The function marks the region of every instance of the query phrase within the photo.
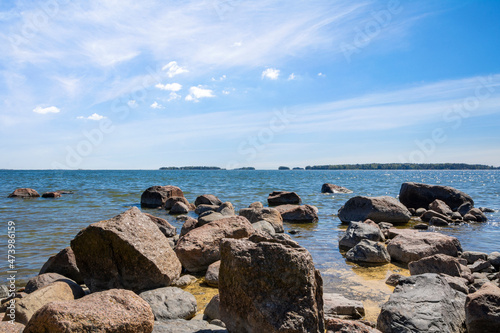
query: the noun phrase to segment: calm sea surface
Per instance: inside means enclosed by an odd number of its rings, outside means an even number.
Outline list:
[[[452,186],[471,195],[477,207],[483,206],[493,208],[497,212],[487,214],[489,222],[479,224],[466,224],[445,228],[440,228],[440,232],[455,236],[459,239],[464,249],[487,252],[500,251],[500,171],[162,171],[158,170],[110,171],[0,171],[0,216],[2,228],[0,242],[0,268],[4,277],[1,283],[6,283],[7,261],[7,221],[16,222],[16,260],[18,285],[22,286],[32,276],[36,275],[43,264],[50,256],[67,246],[78,231],[91,223],[110,218],[133,206],[140,207],[140,196],[145,189],[154,185],[177,185],[183,190],[187,199],[191,202],[200,194],[214,194],[224,201],[231,201],[237,210],[247,207],[251,202],[260,201],[266,205],[268,194],[274,190],[288,190],[297,192],[305,203],[319,207],[319,222],[311,225],[295,225],[285,224],[285,230],[295,229],[301,231],[292,237],[311,252],[317,268],[323,273],[325,291],[342,293],[364,301],[367,307],[371,302],[380,303],[391,291],[383,282],[386,276],[395,271],[405,272],[401,268],[391,265],[375,268],[366,268],[346,262],[338,248],[338,240],[345,228],[336,216],[338,209],[351,197],[357,195],[377,196],[382,195],[397,196],[402,182],[411,181]],[[75,192],[56,199],[24,199],[6,198],[10,193],[21,187],[35,188],[40,194],[47,191],[66,190]],[[353,190],[353,194],[320,194],[321,185],[326,182],[341,185]],[[181,224],[161,210],[142,209],[147,212],[166,219],[180,230]]]

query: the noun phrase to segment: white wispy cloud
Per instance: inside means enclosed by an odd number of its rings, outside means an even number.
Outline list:
[[[98,121],[103,119],[107,117],[105,117],[96,113],[93,113],[93,114],[87,117],[82,116],[78,116],[77,119],[88,120]]]
[[[325,74],[321,72],[320,71],[317,75],[319,76],[317,77],[326,77],[326,74]]]
[[[267,69],[263,71],[261,75],[262,79],[267,78],[273,80],[277,80],[280,74],[280,70],[273,68],[267,68]]]
[[[289,82],[291,80],[294,80],[296,77],[294,73],[291,73],[288,78]]]
[[[169,78],[171,78],[175,76],[183,73],[187,73],[188,71],[187,69],[182,67],[178,65],[176,61],[172,61],[170,62],[161,69],[165,71],[166,71]]]
[[[156,101],[154,102],[149,106],[153,109],[163,109],[164,107]]]
[[[169,94],[169,98],[167,100],[168,102],[179,99],[182,97],[181,95],[174,92],[172,92]]]
[[[129,100],[127,103],[127,105],[131,108],[136,108],[138,106],[138,102],[137,104],[136,100]]]
[[[189,88],[189,93],[184,100],[189,101],[193,101],[197,102],[200,98],[208,98],[215,97],[212,90],[210,89],[202,88],[202,86],[193,86]]]
[[[182,85],[178,83],[174,83],[164,84],[158,83],[155,87],[162,90],[171,91],[176,92],[181,90],[182,89]]]
[[[60,111],[60,109],[54,106],[46,107],[37,106],[34,110],[33,108],[33,112],[41,114],[55,113],[59,113]]]

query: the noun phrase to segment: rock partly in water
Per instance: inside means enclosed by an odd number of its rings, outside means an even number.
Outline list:
[[[50,257],[40,270],[39,275],[47,273],[57,273],[75,281],[80,284],[84,284],[83,278],[77,266],[75,257],[71,247],[67,247],[55,255]]]
[[[12,193],[7,196],[11,198],[13,197],[24,198],[29,198],[40,197],[39,193],[35,190],[30,188],[18,188]]]
[[[71,243],[77,262],[86,285],[92,292],[117,288],[128,289],[138,292],[167,286],[179,277],[182,267],[176,255],[155,223],[137,208],[134,207],[110,219],[92,224],[78,233]]]
[[[351,222],[348,227],[345,233],[339,241],[339,247],[345,249],[349,249],[353,247],[361,241],[361,240],[365,239],[377,242],[386,240],[380,229],[377,225],[373,223],[355,222]]]
[[[442,273],[451,276],[457,277],[461,277],[471,282],[472,282],[472,274],[470,269],[460,263],[458,258],[443,254],[436,254],[431,256],[425,257],[419,260],[415,261],[409,263],[409,270],[411,275],[416,275],[428,273],[434,273],[438,274]]]
[[[432,185],[411,182],[407,182],[402,184],[399,195],[399,199],[407,208],[427,208],[431,203],[437,199],[441,200],[449,206],[452,211],[456,211],[463,203],[469,202],[473,206],[474,202],[470,196],[454,188],[448,186]]]
[[[324,311],[324,317],[334,317],[338,316],[347,317],[354,319],[362,318],[365,314],[365,310],[362,302],[348,299],[340,294],[332,293],[323,293]]]
[[[223,203],[222,202],[219,198],[214,195],[210,194],[203,194],[205,195],[198,196],[195,200],[195,206],[198,207],[198,206],[203,204],[206,205],[219,206]]]
[[[45,192],[42,194],[42,198],[58,198],[62,196],[60,192],[54,191],[56,192]]]
[[[173,196],[166,200],[164,207],[167,210],[171,210],[174,205],[178,202],[180,202],[184,204],[188,207],[190,206],[190,204],[188,200],[185,197],[181,196]]]
[[[312,258],[308,251],[300,246],[294,241],[282,240],[261,234],[257,234],[247,239],[225,239],[221,245],[221,262],[219,284],[221,317],[230,332],[324,332],[322,279],[320,273],[315,269]]]
[[[192,230],[180,238],[176,246],[175,251],[182,264],[187,271],[192,272],[196,272],[205,271],[209,265],[220,259],[220,253],[219,246],[223,238],[244,238],[250,236],[254,231],[253,227],[247,219],[241,216],[235,216],[233,217],[227,217],[204,225]]]
[[[249,207],[251,208],[244,208],[239,211],[239,215],[247,218],[251,223],[255,223],[263,220],[269,222],[274,228],[275,232],[280,233],[284,232],[283,225],[283,219],[280,213],[277,209],[273,208],[265,208],[263,207],[259,208],[255,207],[255,208]]]
[[[353,191],[341,186],[336,185],[327,183],[326,183],[324,184],[323,184],[321,189],[321,193],[353,193]]]
[[[201,215],[206,212],[213,211],[211,212],[216,212],[219,207],[218,205],[213,205],[201,204],[196,207],[195,212],[196,214]]]
[[[495,333],[500,332],[500,288],[490,283],[485,283],[479,290],[467,296],[465,308],[466,314],[466,322],[468,333]]]
[[[175,215],[186,214],[188,213],[190,209],[189,206],[184,203],[180,202],[176,202],[171,208],[169,211],[170,216],[171,215]]]
[[[142,193],[141,198],[141,207],[152,208],[164,207],[168,199],[172,197],[185,197],[182,191],[179,187],[168,185],[166,186],[153,186],[147,189]]]
[[[387,248],[392,260],[403,263],[408,263],[412,261],[416,261],[425,257],[440,253],[455,257],[457,257],[459,252],[463,252],[459,240],[453,237],[434,232],[422,232],[414,231],[412,232],[402,232],[388,243]]]
[[[437,274],[428,273],[409,277],[401,280],[388,300],[382,307],[377,323],[377,328],[383,332],[387,333],[404,332],[420,332],[424,333],[437,332],[442,332],[465,333],[465,300],[466,296],[450,287],[446,280]]]
[[[449,226],[449,223],[445,220],[439,217],[432,217],[429,221],[429,225],[434,226],[442,227],[447,226]]]
[[[460,205],[457,209],[457,213],[458,212],[462,215],[460,216],[465,216],[473,207],[473,203],[471,202],[464,202],[464,203]]]
[[[396,287],[402,279],[406,278],[406,277],[400,274],[393,273],[395,274],[392,274],[387,278],[385,282],[388,285]]]
[[[291,223],[314,223],[318,221],[318,208],[314,206],[308,205],[291,205],[285,204],[287,205],[280,205],[275,208],[281,215],[283,221]]]
[[[488,254],[482,252],[472,251],[465,251],[459,256],[462,258],[466,259],[468,264],[472,264],[478,260],[481,259],[485,261],[489,260],[488,259]]]
[[[274,191],[268,195],[268,202],[269,206],[276,206],[289,204],[292,205],[299,205],[303,202],[302,201],[298,194],[294,192],[284,191]]]
[[[153,312],[156,321],[161,321],[175,319],[190,319],[195,316],[197,309],[197,303],[195,297],[188,292],[176,287],[165,287],[139,293],[139,296],[149,304]]]
[[[74,301],[53,302],[46,305],[36,312],[26,327],[24,333],[46,333],[89,332],[124,333],[151,333],[153,330],[154,320],[154,316],[150,307],[147,302],[131,291],[116,289],[94,293]]]
[[[197,278],[196,277],[192,275],[186,274],[175,280],[175,281],[170,285],[176,287],[183,288],[190,285],[194,284],[197,280]]]
[[[205,275],[205,282],[210,286],[214,287],[218,287],[219,283],[219,278],[220,260],[213,263],[209,266]]]
[[[488,260],[496,269],[500,268],[500,252],[493,252],[488,255]]]
[[[473,208],[467,213],[475,217],[475,221],[478,222],[485,222],[487,221],[487,217],[486,216],[480,209],[476,208]]]
[[[429,204],[428,209],[431,210],[432,210],[441,214],[450,216],[453,212],[449,206],[443,201],[438,199],[435,200]]]
[[[406,223],[411,219],[411,214],[405,206],[400,203],[397,199],[387,196],[373,197],[357,196],[350,199],[339,209],[338,214],[339,219],[344,223],[348,223],[351,221],[362,221],[369,219],[377,223],[382,222],[387,222],[395,224],[401,224]]]
[[[346,253],[346,259],[353,262],[372,263],[379,264],[390,263],[391,259],[387,250],[385,246],[381,243],[365,239],[363,239]]]

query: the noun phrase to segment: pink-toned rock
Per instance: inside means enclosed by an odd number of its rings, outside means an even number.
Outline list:
[[[154,222],[161,232],[167,237],[174,237],[176,234],[176,227],[172,226],[168,221],[162,218],[146,213],[143,214],[150,218],[152,222]]]
[[[462,250],[460,243],[455,237],[448,236],[434,232],[414,232],[410,233],[402,233],[394,238],[388,243],[387,248],[392,260],[404,263],[408,263],[412,261],[416,261],[422,258],[441,253],[455,257],[457,257]]]
[[[182,190],[178,187],[170,185],[165,186],[153,186],[147,189],[142,193],[141,198],[141,206],[144,207],[151,208],[164,207],[168,199],[172,197],[184,197]]]
[[[51,284],[56,281],[63,280],[79,287],[76,282],[60,274],[56,273],[45,273],[34,277],[29,280],[28,281],[25,287],[25,292],[29,294],[35,291]]]
[[[250,236],[254,231],[250,222],[245,218],[241,216],[233,216],[214,221],[192,230],[179,239],[175,249],[176,254],[184,267],[190,272],[198,272],[206,270],[210,264],[220,260],[220,252],[219,245],[223,238],[244,238]]]
[[[133,292],[126,290],[113,289],[107,291],[94,293],[74,301],[54,302],[46,305],[36,312],[26,327],[24,333],[46,333],[89,332],[124,333],[152,333],[154,324],[154,316],[149,304]]]
[[[39,193],[35,190],[30,188],[17,188],[13,193],[9,194],[9,197],[29,198],[36,197],[40,197]]]
[[[318,211],[317,207],[309,205],[291,205],[285,204],[287,205],[280,205],[275,208],[281,215],[284,221],[291,223],[313,223],[318,221],[318,214],[317,216]]]
[[[16,322],[12,323],[11,322],[3,321],[4,322],[0,322],[0,332],[5,333],[22,333],[25,327],[25,325]]]
[[[491,333],[500,332],[500,288],[490,283],[485,283],[479,290],[467,296],[465,308],[466,312],[466,322],[468,333]]]
[[[195,199],[195,203],[194,203],[196,207],[203,204],[206,205],[211,205],[220,206],[222,203],[222,201],[214,195],[210,194],[206,194],[199,196]]]
[[[150,217],[143,214],[138,208],[134,207],[110,219],[92,224],[78,233],[71,243],[77,263],[86,284],[92,292],[103,290],[119,288],[132,290],[138,292],[167,286],[179,277],[182,269],[181,264],[165,237]]]
[[[257,207],[258,205],[262,206],[260,202],[255,204],[256,207],[245,208],[239,211],[239,215],[245,217],[252,223],[254,223],[262,221],[266,221],[270,223],[273,227],[276,232],[280,233],[284,231],[283,226],[283,219],[280,213],[277,209],[273,208],[263,207]]]
[[[209,266],[205,275],[205,282],[210,286],[214,287],[218,287],[219,279],[220,260],[213,263]]]
[[[190,231],[198,227],[198,220],[195,219],[190,217],[186,217],[185,221],[181,229],[180,233],[180,237],[184,236],[186,234]]]
[[[55,255],[50,257],[40,270],[39,275],[46,273],[57,273],[75,281],[80,284],[83,284],[83,278],[81,275],[76,263],[76,259],[72,250],[71,247],[67,247]]]

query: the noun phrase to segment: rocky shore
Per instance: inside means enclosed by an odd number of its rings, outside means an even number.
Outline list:
[[[343,295],[323,292],[323,280],[308,251],[284,233],[284,223],[318,223],[318,210],[291,191],[273,191],[267,198],[268,207],[257,201],[236,213],[231,202],[224,202],[212,194],[200,194],[193,203],[188,202],[180,188],[175,186],[152,186],[144,191],[140,199],[143,209],[164,209],[184,223],[179,231],[167,221],[134,207],[108,220],[96,222],[81,230],[67,247],[48,259],[37,276],[30,279],[24,288],[2,298],[0,311],[5,313],[0,324],[0,332],[303,332],[500,332],[500,253],[464,252],[458,239],[427,229],[431,226],[459,227],[461,223],[483,223],[487,221],[488,208],[476,208],[470,196],[452,187],[412,183],[403,183],[398,198],[354,196],[338,212],[339,219],[348,226],[338,245],[347,260],[359,265],[385,265],[392,262],[408,268],[411,276],[393,275],[385,282],[395,287],[393,293],[382,307],[377,322],[366,321],[363,302],[348,299]],[[218,290],[201,314],[196,296],[188,291],[202,275],[205,283]],[[34,198],[41,196],[34,189],[16,189],[9,197]],[[325,183],[321,188],[322,193],[353,193],[347,188]],[[56,191],[43,197],[56,198],[65,192]]]

